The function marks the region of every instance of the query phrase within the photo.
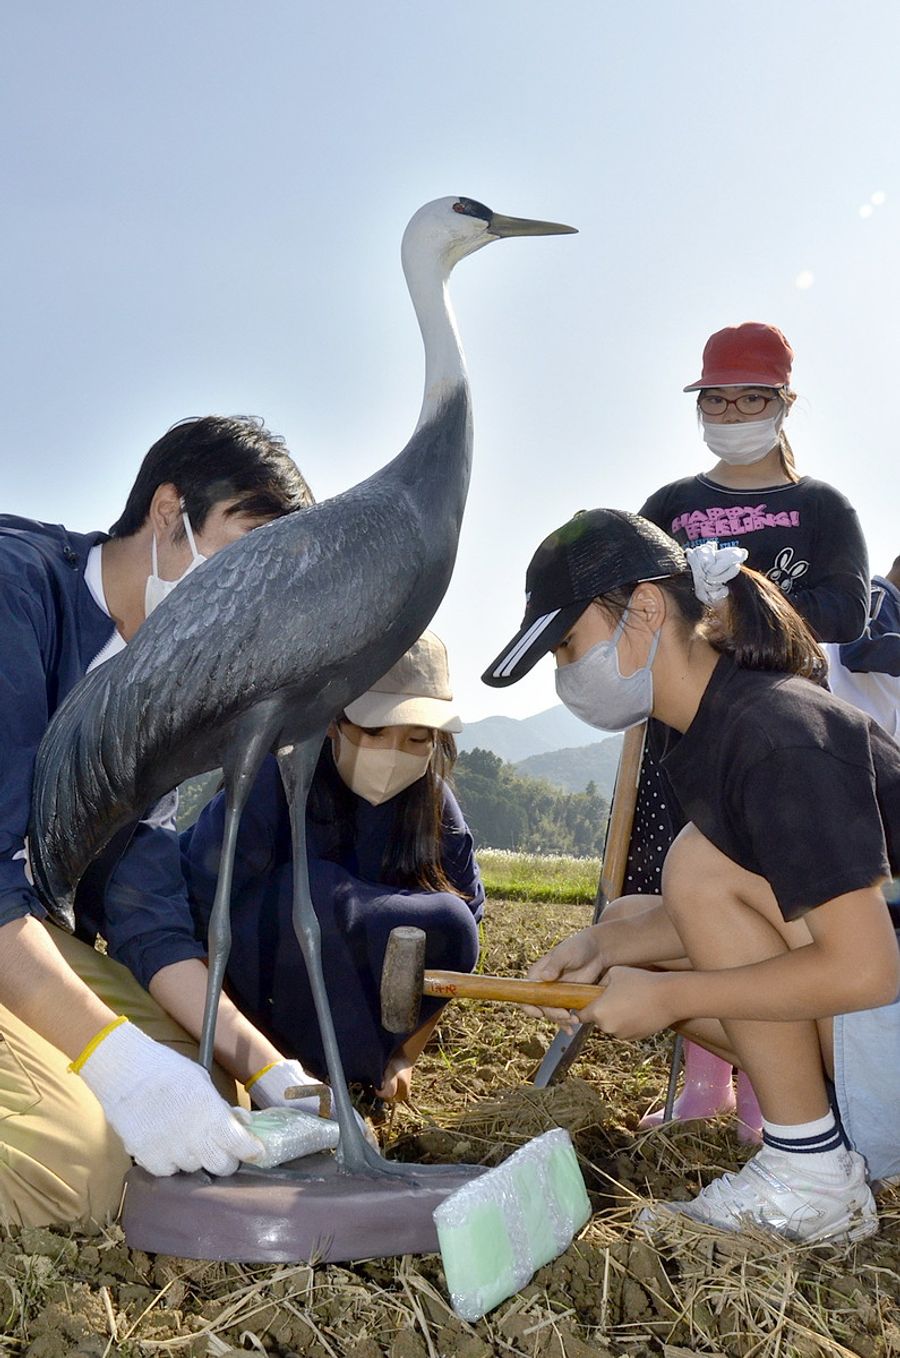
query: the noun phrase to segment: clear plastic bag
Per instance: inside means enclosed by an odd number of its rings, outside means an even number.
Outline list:
[[[339,1128],[337,1122],[327,1118],[318,1117],[298,1109],[283,1107],[273,1107],[268,1109],[249,1111],[239,1108],[234,1109],[235,1115],[262,1142],[265,1149],[264,1154],[248,1163],[261,1168],[273,1168],[288,1161],[336,1147],[339,1137]]]

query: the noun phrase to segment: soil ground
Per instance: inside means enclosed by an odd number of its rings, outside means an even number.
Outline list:
[[[408,1257],[341,1266],[208,1264],[129,1251],[117,1225],[86,1234],[68,1229],[8,1231],[0,1239],[0,1353],[31,1358],[103,1358],[107,1355],[225,1355],[239,1351],[308,1358],[487,1358],[496,1354],[537,1358],[717,1354],[756,1358],[883,1358],[900,1353],[900,1192],[881,1197],[882,1229],[876,1240],[844,1249],[794,1247],[763,1236],[734,1238],[676,1223],[651,1244],[634,1227],[635,1207],[648,1198],[688,1197],[720,1170],[737,1168],[747,1155],[726,1120],[635,1134],[639,1116],[664,1090],[671,1047],[668,1038],[630,1045],[594,1036],[564,1084],[539,1092],[530,1081],[551,1032],[510,1006],[461,1003],[446,1010],[438,1036],[417,1067],[411,1105],[400,1108],[380,1132],[391,1153],[409,1159],[478,1161],[492,1166],[532,1136],[559,1124],[571,1130],[595,1209],[593,1219],[563,1256],[539,1271],[529,1286],[473,1325],[458,1320],[449,1308],[439,1256]],[[514,975],[560,937],[588,921],[587,908],[491,901],[483,969]]]

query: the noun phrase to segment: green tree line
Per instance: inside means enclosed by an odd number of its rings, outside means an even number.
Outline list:
[[[466,819],[479,846],[533,853],[601,856],[609,810],[608,803],[591,782],[584,792],[569,793],[546,781],[522,775],[492,752],[478,748],[459,755],[452,781]],[[178,819],[179,830],[192,824],[205,803],[221,785],[221,770],[216,770],[181,784]]]
[[[523,776],[490,751],[476,748],[460,755],[453,774],[453,783],[465,817],[478,846],[527,852],[596,856],[601,854],[610,806],[591,783],[584,792],[566,792],[545,781]]]

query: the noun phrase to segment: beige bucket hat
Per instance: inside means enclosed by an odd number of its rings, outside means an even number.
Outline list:
[[[427,630],[420,638],[382,678],[360,697],[346,706],[345,711],[350,721],[364,727],[407,725],[422,726],[455,733],[462,730],[463,726],[455,709],[450,681],[446,647],[437,635]]]

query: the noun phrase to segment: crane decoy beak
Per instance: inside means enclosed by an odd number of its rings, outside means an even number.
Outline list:
[[[537,236],[576,233],[578,229],[568,225],[538,220],[515,218],[492,212],[487,229],[490,234],[500,238],[520,236]]]

